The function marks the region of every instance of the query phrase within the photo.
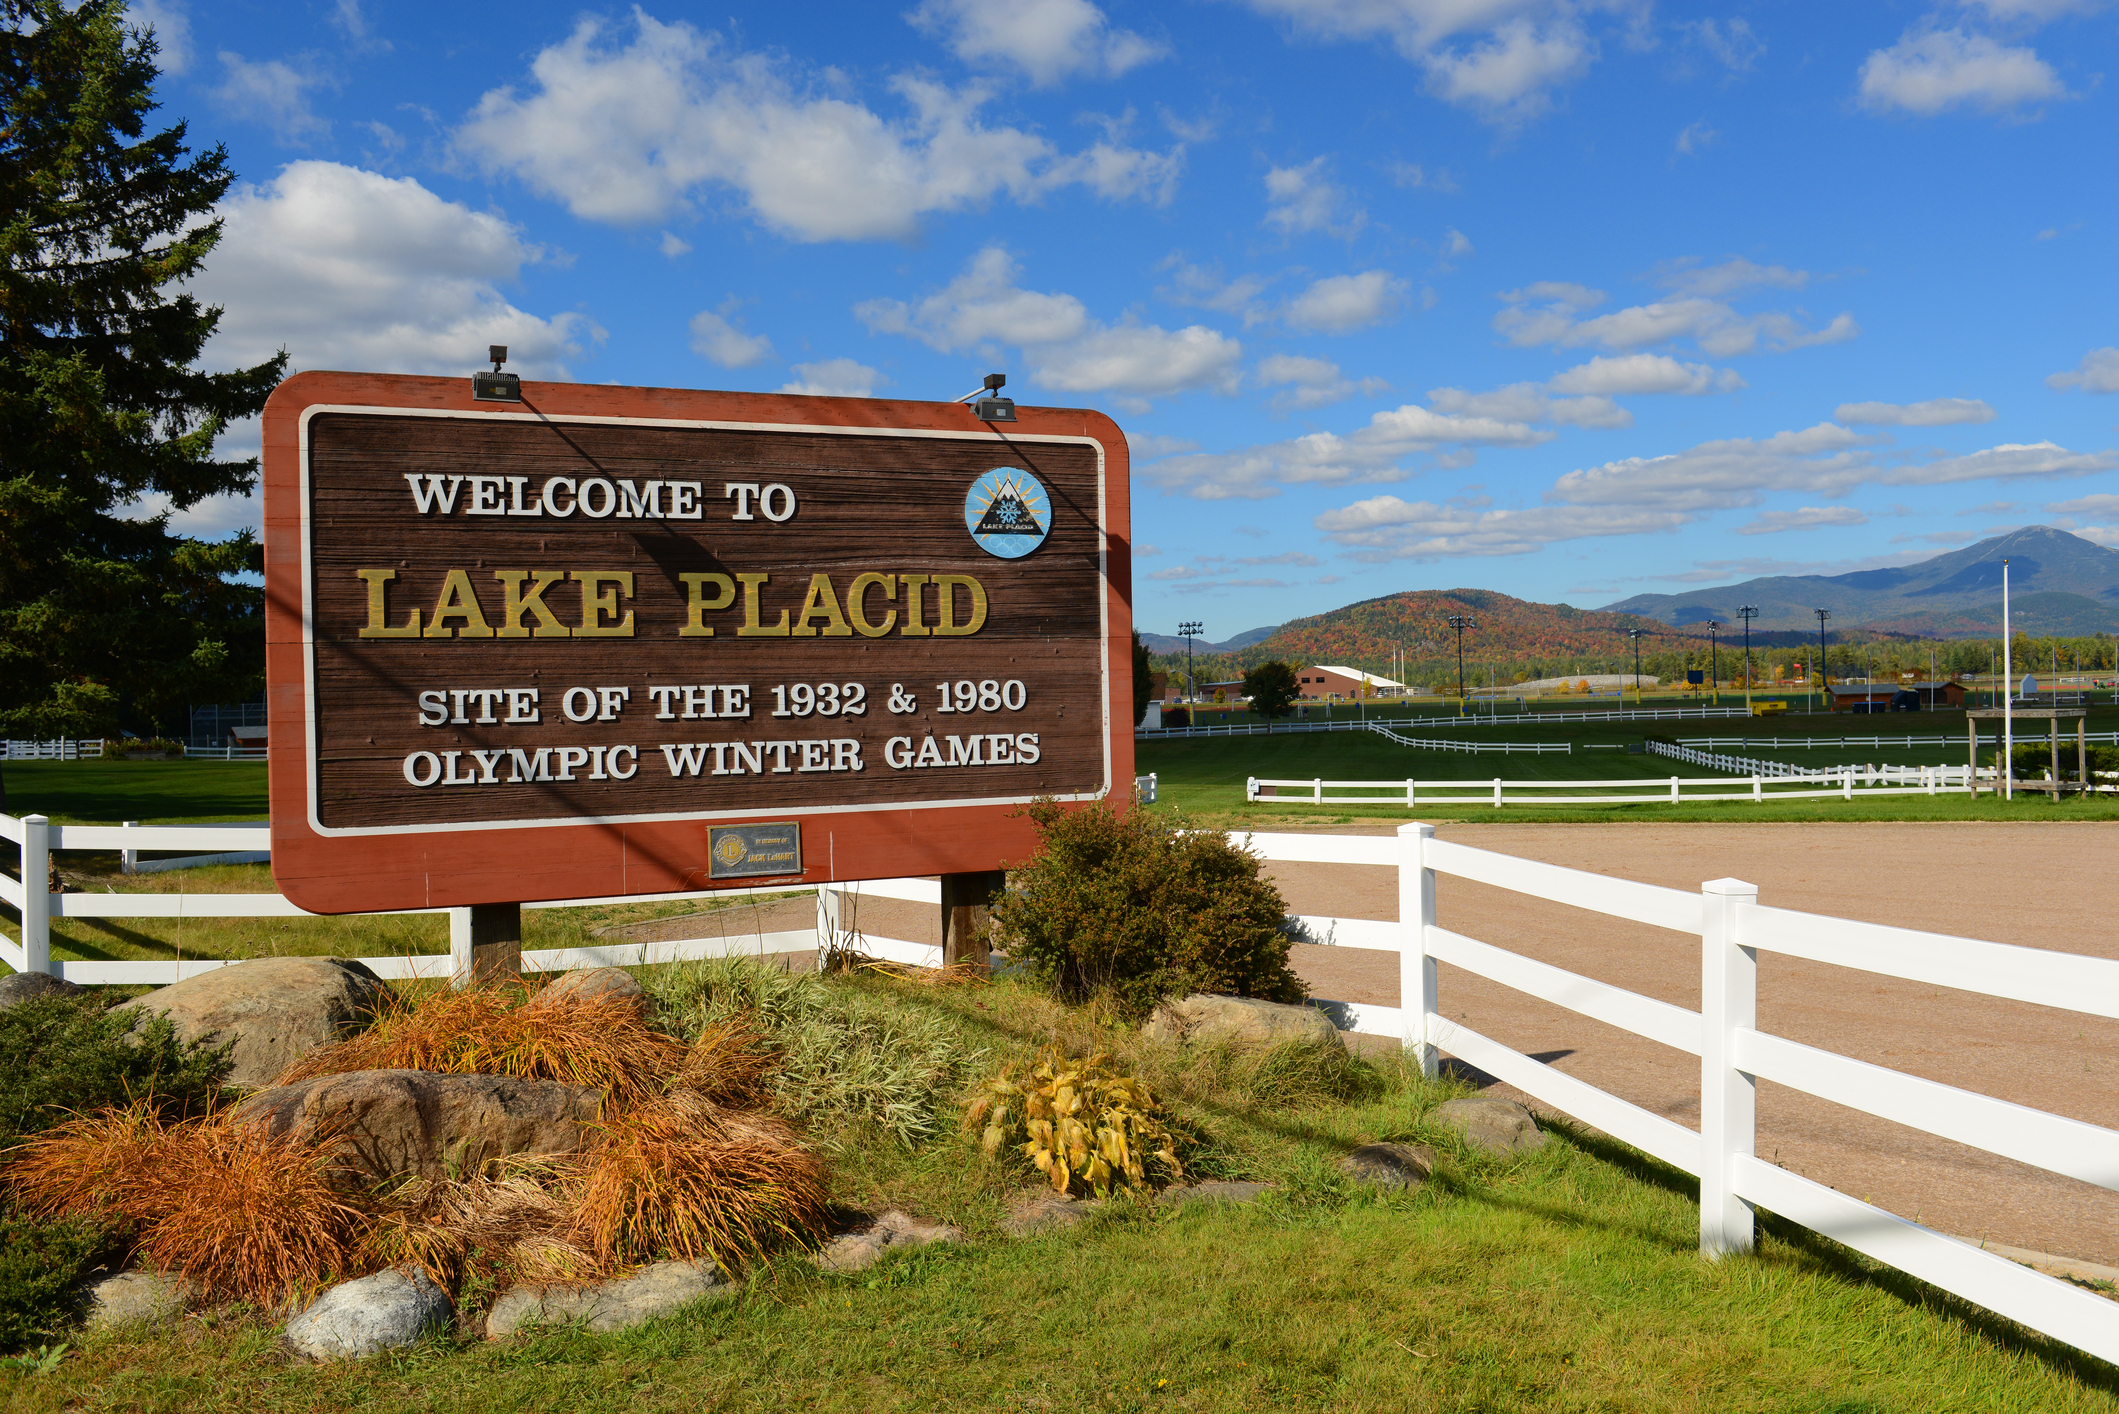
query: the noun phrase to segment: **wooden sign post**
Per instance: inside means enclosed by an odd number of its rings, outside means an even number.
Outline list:
[[[525,383],[520,403],[474,402],[469,379],[304,372],[277,389],[265,412],[265,519],[273,868],[284,894],[312,912],[474,905],[474,947],[500,967],[521,939],[511,906],[528,901],[931,874],[984,876],[964,913],[991,899],[994,872],[1034,851],[1026,801],[1127,801],[1132,772],[1127,445],[1112,421],[1093,411],[1021,408],[1015,425],[984,424],[960,405]]]

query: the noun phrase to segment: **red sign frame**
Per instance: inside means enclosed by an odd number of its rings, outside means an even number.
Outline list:
[[[1129,461],[1125,437],[1108,416],[1089,410],[1022,407],[1015,425],[987,425],[963,404],[525,382],[523,404],[474,402],[470,379],[307,371],[280,384],[264,412],[263,492],[272,846],[274,877],[288,898],[310,912],[331,913],[648,894],[756,885],[757,879],[708,879],[705,826],[761,818],[758,812],[703,811],[648,819],[539,821],[537,829],[463,824],[334,831],[318,815],[315,672],[309,544],[311,507],[304,438],[311,418],[323,412],[483,419],[535,417],[552,421],[876,437],[903,435],[954,442],[1093,446],[1099,470],[1103,785],[1076,796],[1128,803],[1133,775]],[[1007,802],[783,808],[769,817],[803,826],[802,872],[785,880],[789,887],[870,878],[978,872],[1021,861],[1035,849],[1035,834],[1016,799]]]

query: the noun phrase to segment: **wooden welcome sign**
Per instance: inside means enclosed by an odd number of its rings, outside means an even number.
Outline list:
[[[1094,411],[1022,408],[1014,425],[987,425],[962,405],[526,383],[521,404],[472,401],[470,379],[312,372],[285,381],[265,409],[264,492],[274,877],[290,900],[316,913],[531,900],[988,870],[1027,857],[1035,837],[1018,808],[1035,797],[1125,800],[1132,778],[1127,450],[1116,425]]]

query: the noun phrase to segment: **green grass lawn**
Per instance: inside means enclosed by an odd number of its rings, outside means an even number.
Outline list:
[[[1493,781],[1659,780],[1716,776],[1723,773],[1625,749],[1648,735],[1692,736],[1691,722],[1498,725],[1451,736],[1476,742],[1571,741],[1573,754],[1466,754],[1402,747],[1370,732],[1300,733],[1139,741],[1136,748],[1136,772],[1158,775],[1158,805],[1222,828],[1264,829],[1362,819],[1460,818],[1536,822],[1639,820],[1768,822],[1826,820],[2119,820],[2119,798],[2062,801],[2022,795],[2010,803],[1952,795],[1787,801],[1579,806],[1422,804],[1410,815],[1402,804],[1308,806],[1272,801],[1244,802],[1246,778],[1280,779]],[[1855,764],[1963,764],[1963,747],[1797,748],[1779,744],[1788,736],[1883,735],[1866,729],[1872,718],[1773,722],[1742,747],[1716,746],[1718,752],[1816,766]],[[1962,715],[1931,714],[1912,731],[1917,735],[1963,730]],[[2096,728],[2119,726],[2119,713],[2110,713]]]
[[[148,825],[264,820],[269,810],[265,762],[87,760],[83,761],[13,761],[4,763],[8,815],[46,814],[54,823],[115,823],[130,819]]]
[[[511,1346],[452,1336],[357,1364],[291,1366],[275,1351],[276,1319],[225,1309],[154,1337],[138,1332],[88,1336],[49,1376],[0,1375],[0,1399],[18,1411],[444,1410],[456,1414],[550,1408],[751,1411],[1514,1411],[2109,1411],[2119,1407],[2119,1373],[1768,1217],[1757,1253],[1710,1264],[1699,1257],[1692,1182],[1626,1148],[1560,1123],[1542,1151],[1506,1159],[1468,1151],[1429,1115],[1461,1086],[1423,1080],[1391,1053],[1353,1068],[1155,1044],[1009,985],[941,987],[853,976],[829,985],[890,992],[905,1013],[940,1021],[994,1066],[1062,1033],[1076,1046],[1104,1046],[1175,1108],[1197,1174],[1265,1180],[1279,1187],[1255,1206],[1169,1209],[1119,1200],[1076,1230],[1011,1240],[997,1230],[1009,1203],[1039,1182],[1024,1160],[982,1158],[972,1137],[949,1131],[915,1152],[859,1127],[814,1136],[830,1157],[834,1200],[863,1212],[895,1205],[966,1229],[966,1243],[904,1251],[857,1275],[827,1275],[797,1253],[747,1273],[740,1295],[613,1336],[566,1328]],[[1430,1143],[1444,1159],[1437,1176],[1411,1196],[1357,1189],[1333,1165],[1352,1146],[1381,1139]]]

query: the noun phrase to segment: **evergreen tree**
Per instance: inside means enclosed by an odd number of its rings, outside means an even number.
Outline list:
[[[257,414],[285,369],[285,354],[252,368],[216,375],[194,367],[221,314],[175,287],[197,273],[221,234],[210,213],[233,180],[223,147],[192,155],[183,122],[149,135],[157,46],[152,34],[128,29],[120,0],[0,0],[0,731],[12,736],[94,734],[113,729],[121,710],[142,723],[176,728],[186,703],[238,699],[256,690],[263,670],[262,592],[229,576],[262,568],[252,531],[213,544],[171,533],[167,514],[140,516],[139,500],[161,495],[174,510],[255,485],[257,460],[215,461],[214,442],[230,421]]]

